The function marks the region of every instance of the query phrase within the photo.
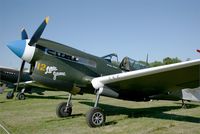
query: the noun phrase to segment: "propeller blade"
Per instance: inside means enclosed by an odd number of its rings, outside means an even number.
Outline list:
[[[34,43],[36,43],[38,41],[42,34],[45,28],[48,23],[49,19],[49,17],[46,17],[44,21],[42,23],[38,28],[36,31],[33,35],[29,43],[30,46],[34,45]]]
[[[23,73],[25,62],[26,61],[22,61],[19,73],[18,75],[17,84],[16,88],[14,88],[12,93],[14,96],[14,92],[17,91],[18,91],[19,83],[21,79],[21,77]]]
[[[22,27],[21,34],[21,39],[24,40],[28,39],[28,35],[25,29],[23,28]]]

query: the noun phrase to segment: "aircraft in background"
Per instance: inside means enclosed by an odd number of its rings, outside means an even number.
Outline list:
[[[6,84],[4,84],[0,83],[0,93],[1,95],[4,91],[6,87]]]
[[[6,87],[11,88],[16,88],[16,85],[19,73],[19,70],[11,68],[5,67],[0,67],[0,81],[2,84],[2,86],[0,88],[1,91],[0,92],[3,93],[3,91]],[[42,95],[40,94],[44,94],[41,92],[44,92],[44,89],[38,87],[37,85],[37,87],[26,85],[26,83],[30,82],[28,81],[32,81],[32,79],[30,75],[31,75],[29,71],[25,72],[23,71],[20,82],[23,82],[24,84],[25,85],[20,85],[22,86],[18,88],[18,93],[16,97],[20,100],[24,100],[25,98],[25,94],[23,93],[30,93],[28,94],[36,93]],[[13,97],[12,91],[11,91],[7,94],[6,98],[9,99]]]
[[[31,76],[33,81],[29,81],[28,85],[43,86],[59,91],[59,90],[69,92],[68,100],[59,104],[56,111],[58,117],[66,117],[71,115],[72,111],[71,99],[73,95],[84,93],[96,94],[96,99],[93,107],[86,115],[87,124],[91,127],[95,127],[102,126],[105,122],[106,117],[102,109],[98,107],[99,100],[101,95],[120,99],[136,101],[149,101],[150,99],[171,100],[178,100],[183,99],[182,93],[182,89],[190,89],[191,91],[199,86],[200,59],[156,67],[148,68],[148,66],[126,56],[119,64],[112,59],[117,56],[113,54],[102,57],[98,57],[59,43],[45,39],[40,38],[48,22],[48,16],[38,28],[30,39],[29,38],[24,28],[22,31],[22,40],[15,41],[7,45],[17,56],[23,60],[21,66],[18,79],[19,81],[21,79],[22,71],[24,67],[24,63],[26,62],[30,63],[33,69]],[[18,81],[15,90],[11,93],[13,94],[22,83]],[[196,93],[191,92],[192,96]],[[188,99],[193,99],[189,97]]]

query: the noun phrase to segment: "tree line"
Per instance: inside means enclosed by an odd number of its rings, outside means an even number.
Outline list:
[[[158,66],[171,64],[176,63],[178,63],[182,61],[178,58],[176,58],[178,57],[174,58],[167,57],[162,60],[164,61],[156,61],[149,63],[150,68],[151,67],[155,67]]]

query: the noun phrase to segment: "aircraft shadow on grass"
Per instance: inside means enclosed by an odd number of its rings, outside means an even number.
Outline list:
[[[85,115],[82,113],[78,113],[80,114],[72,114],[71,116],[64,118],[58,118],[45,121],[45,122],[49,123],[47,122],[55,122],[62,121],[67,119],[71,119],[83,116]]]
[[[130,118],[137,118],[144,117],[161,119],[168,120],[172,120],[186,122],[196,123],[200,123],[200,118],[196,117],[189,116],[185,115],[180,115],[168,113],[165,112],[178,109],[182,108],[181,107],[181,105],[177,106],[162,106],[158,107],[140,108],[131,108],[116,106],[105,104],[100,104],[99,102],[99,107],[101,107],[103,109],[107,116],[116,115],[127,115],[129,119]],[[92,102],[91,102],[82,101],[78,103],[84,104],[90,106],[94,107],[94,103]],[[189,104],[187,108],[188,109],[195,108],[199,106],[200,105]],[[107,122],[105,125],[117,124],[116,123],[120,120],[113,120],[115,121]],[[122,120],[125,118],[121,119]]]

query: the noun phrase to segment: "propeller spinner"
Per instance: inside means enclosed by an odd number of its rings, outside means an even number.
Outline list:
[[[28,39],[28,37],[27,33],[25,29],[24,30],[23,28],[21,32],[22,40],[18,40],[10,43],[10,44],[7,45],[9,49],[13,52],[20,58],[25,61],[29,62],[31,61],[35,51],[35,47],[34,45],[40,38],[49,20],[49,17],[46,17],[42,23],[35,32],[31,38],[32,39]]]

